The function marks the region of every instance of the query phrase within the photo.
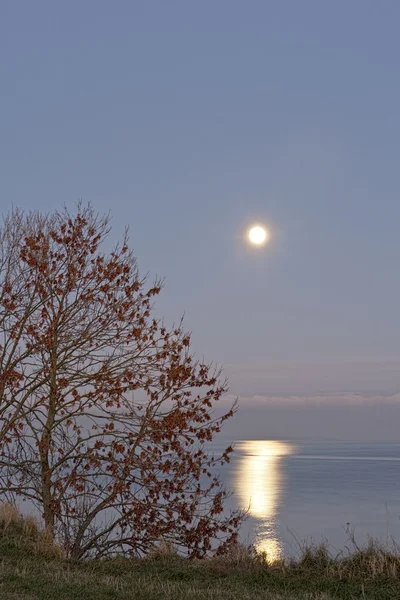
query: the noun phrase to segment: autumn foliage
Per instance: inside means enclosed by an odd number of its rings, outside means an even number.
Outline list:
[[[4,218],[0,233],[0,495],[12,503],[22,497],[35,505],[43,517],[47,532],[72,558],[101,557],[117,553],[145,555],[157,540],[171,542],[194,558],[204,556],[217,543],[221,553],[235,541],[243,513],[223,510],[227,495],[216,473],[216,467],[229,460],[231,447],[215,458],[206,448],[225,420],[234,414],[235,406],[217,419],[212,410],[227,388],[217,369],[194,360],[190,352],[190,336],[183,331],[182,324],[169,330],[152,315],[152,303],[162,287],[160,281],[146,288],[146,281],[141,279],[127,237],[109,253],[100,252],[110,230],[108,216],[98,217],[89,206],[79,205],[73,216],[67,211],[46,215],[16,211]]]

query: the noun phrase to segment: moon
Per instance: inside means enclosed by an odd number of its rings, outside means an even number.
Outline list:
[[[262,245],[268,242],[270,236],[268,230],[263,227],[259,225],[257,225],[250,228],[248,235],[250,242],[255,245]]]

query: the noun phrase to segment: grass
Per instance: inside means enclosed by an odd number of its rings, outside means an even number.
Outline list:
[[[215,557],[201,561],[190,561],[176,555],[170,546],[159,546],[145,559],[117,558],[101,561],[74,562],[65,558],[61,549],[50,542],[33,517],[22,518],[13,506],[0,503],[0,598],[6,600],[228,600],[400,600],[400,555],[395,549],[391,551],[373,542],[364,548],[358,548],[344,556],[332,557],[324,545],[304,548],[298,560],[284,560],[269,564],[259,555],[250,549],[239,546],[227,556]]]

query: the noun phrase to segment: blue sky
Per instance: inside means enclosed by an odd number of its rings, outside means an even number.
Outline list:
[[[396,1],[342,0],[275,0],[130,1],[72,0],[68,2],[4,0],[0,4],[1,93],[0,98],[0,201],[2,212],[14,205],[48,211],[83,198],[101,212],[112,210],[115,240],[129,223],[132,242],[142,271],[165,277],[167,283],[157,308],[171,321],[186,313],[186,325],[193,332],[194,350],[226,366],[235,394],[250,395],[358,393],[365,394],[396,394],[400,389],[400,370],[393,366],[400,355],[399,314],[400,203],[399,198],[400,120],[400,80],[398,76],[400,4]],[[250,249],[243,241],[244,230],[255,220],[271,226],[272,242],[262,250]]]

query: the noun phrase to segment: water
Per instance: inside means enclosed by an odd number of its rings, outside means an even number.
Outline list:
[[[369,444],[321,442],[259,441],[236,441],[233,460],[221,471],[224,484],[234,492],[229,501],[229,507],[246,507],[250,504],[250,518],[243,526],[241,534],[242,542],[253,542],[273,558],[282,555],[295,555],[299,550],[299,542],[309,541],[328,541],[331,552],[338,552],[349,546],[349,530],[354,531],[356,540],[360,544],[365,543],[369,536],[393,545],[393,538],[400,546],[400,444]],[[218,443],[212,448],[216,451],[227,445]]]
[[[227,508],[250,507],[250,518],[242,525],[241,538],[244,543],[254,542],[259,549],[266,551],[270,558],[299,554],[299,543],[328,541],[331,552],[336,553],[349,547],[349,534],[345,532],[347,527],[355,532],[356,541],[360,544],[367,542],[369,536],[391,545],[393,538],[400,546],[400,444],[372,444],[254,440],[235,441],[235,450],[231,462],[218,470],[223,482],[234,493],[228,502]],[[211,451],[218,454],[230,444],[218,442],[212,445]],[[28,502],[21,508],[26,515],[32,512],[32,505]]]

